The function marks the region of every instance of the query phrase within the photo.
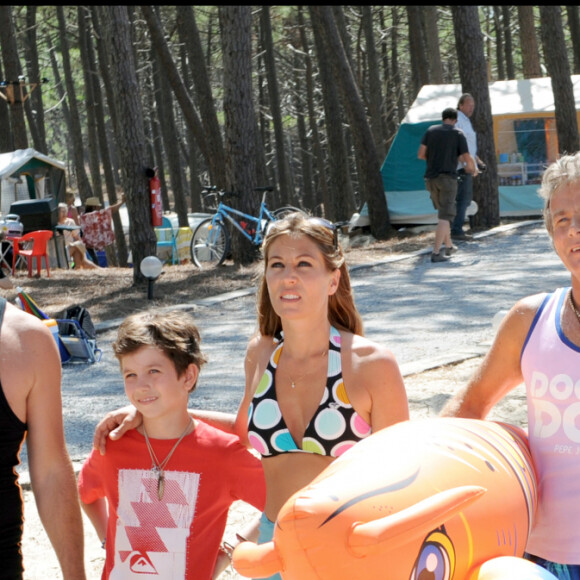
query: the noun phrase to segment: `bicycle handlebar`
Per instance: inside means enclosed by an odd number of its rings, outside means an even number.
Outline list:
[[[218,190],[215,186],[207,189],[207,187],[202,190],[202,195],[205,197],[214,196],[225,197],[223,196],[239,197],[239,193],[235,192],[227,192],[222,190]]]
[[[238,192],[229,192],[221,190],[218,190],[217,186],[204,186],[202,189],[202,195],[205,197],[212,195],[223,197],[225,196],[240,197],[241,194]],[[269,192],[274,191],[275,187],[271,185],[266,186],[262,186],[254,188],[254,191],[261,192]]]

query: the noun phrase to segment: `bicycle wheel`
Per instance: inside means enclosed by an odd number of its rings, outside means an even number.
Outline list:
[[[218,219],[212,224],[212,218],[207,218],[198,225],[193,234],[191,241],[191,255],[193,263],[200,268],[207,267],[216,267],[222,264],[229,253],[230,245],[230,240],[229,233],[222,220]]]
[[[284,218],[288,214],[296,212],[306,214],[301,209],[291,206],[285,206],[278,208],[271,213],[276,219],[280,219]]]

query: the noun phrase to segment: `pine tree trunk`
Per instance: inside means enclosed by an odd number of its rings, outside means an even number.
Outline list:
[[[411,101],[415,98],[423,85],[429,84],[428,58],[425,58],[427,50],[424,35],[423,16],[421,6],[407,5],[409,48],[411,64],[412,84],[412,96]]]
[[[296,117],[298,137],[298,141],[300,149],[300,159],[302,186],[302,195],[298,205],[304,208],[309,208],[313,207],[313,197],[314,199],[312,168],[311,142],[307,134],[306,122],[307,116],[307,111],[304,96],[305,91],[303,87],[302,80],[304,67],[303,58],[296,53],[294,55],[294,76],[293,80],[295,87],[294,100],[294,104],[296,111]]]
[[[578,6],[566,6],[567,13],[568,25],[572,42],[573,60],[573,68],[574,74],[580,74],[580,27],[579,10]]]
[[[25,49],[27,67],[29,81],[35,83],[39,83],[31,93],[26,109],[27,115],[35,149],[40,152],[48,154],[46,139],[44,112],[44,108],[42,96],[42,87],[43,85],[40,72],[37,39],[37,25],[36,20],[37,6],[29,6],[26,7],[26,21],[27,25]]]
[[[114,129],[118,123],[116,108],[113,106],[115,101],[115,92],[113,88],[109,69],[107,64],[108,60],[107,51],[103,39],[103,34],[98,11],[95,6],[91,7],[92,25],[95,31],[98,59],[98,69],[105,92],[105,99],[103,99],[100,88],[100,84],[95,85],[95,93],[99,100],[103,122],[99,124],[99,138],[101,142],[101,157],[104,168],[105,179],[109,200],[117,201],[116,192],[116,186],[120,184],[120,171],[118,155],[115,142]],[[105,122],[105,119],[109,120],[112,122]],[[108,112],[105,117],[105,110]]]
[[[255,215],[259,204],[258,197],[253,190],[256,186],[256,125],[252,90],[251,7],[223,5],[219,7],[224,76],[223,86],[224,94],[225,129],[226,185],[228,190],[241,194],[235,205],[244,212]],[[257,248],[239,234],[233,236],[232,254],[235,264],[251,264],[258,256]]]
[[[385,132],[383,120],[383,112],[382,107],[383,99],[379,74],[379,66],[375,48],[375,42],[373,28],[372,10],[370,6],[361,6],[362,22],[365,38],[366,53],[368,65],[367,69],[368,73],[368,87],[369,85],[368,97],[371,127],[375,141],[378,158],[383,161],[386,156],[385,139]]]
[[[111,157],[111,144],[108,135],[105,122],[105,108],[98,73],[103,70],[98,61],[92,42],[87,41],[87,53],[90,70],[94,72],[94,76],[97,81],[92,83],[92,93],[94,102],[99,151],[107,194],[110,203],[115,204],[118,200],[115,184],[115,174]],[[128,263],[128,251],[127,244],[120,215],[117,211],[113,216],[113,222],[116,235],[115,240],[118,260],[120,267],[126,267]],[[95,34],[98,52],[101,41],[95,7],[90,7],[90,21]]]
[[[438,7],[434,5],[422,6],[424,15],[425,39],[427,54],[429,65],[429,82],[432,84],[443,84],[443,68],[441,60],[439,31],[438,26]]]
[[[399,30],[400,20],[398,11],[400,7],[392,6],[392,18],[393,22],[391,44],[391,58],[392,86],[393,102],[397,104],[397,112],[396,119],[399,123],[403,119],[406,113],[405,98],[405,93],[403,89],[399,67],[398,44]]]
[[[278,172],[279,190],[282,205],[296,204],[292,176],[286,150],[284,131],[280,103],[280,97],[276,72],[269,6],[262,6],[260,12],[260,23],[262,43],[264,50],[264,59],[270,106],[270,111],[274,128],[275,147]]]
[[[497,75],[498,80],[506,80],[505,65],[504,67],[505,58],[503,36],[503,28],[501,18],[500,6],[494,5],[493,8],[496,51]]]
[[[154,103],[161,100],[157,83],[154,78],[150,78],[147,82],[151,84],[146,87],[147,95],[147,101],[149,108],[149,118],[150,132],[152,144],[151,145],[152,153],[151,158],[156,160],[153,166],[157,168],[157,174],[160,180],[163,211],[171,211],[171,202],[169,198],[165,167],[165,156],[163,146],[163,139],[161,133],[159,116],[160,112]],[[155,60],[153,47],[151,50],[151,66],[154,67]],[[152,70],[157,71],[153,67]],[[157,73],[155,72],[152,77]]]
[[[502,22],[504,37],[507,79],[511,80],[516,79],[513,55],[513,47],[511,29],[511,7],[503,4],[502,9]]]
[[[477,132],[478,156],[487,164],[488,170],[474,179],[474,199],[478,205],[478,212],[475,216],[475,225],[487,227],[498,226],[500,217],[499,210],[499,197],[497,177],[497,164],[493,133],[493,124],[482,33],[480,27],[477,6],[453,6],[452,11],[457,55],[463,92],[471,93],[475,101],[475,111],[471,119],[474,130]]]
[[[6,100],[0,98],[0,127],[4,127],[0,134],[0,153],[9,152],[13,150],[13,138],[10,120],[9,105]],[[2,66],[0,62],[0,78],[5,78]]]
[[[383,34],[380,41],[381,61],[385,100],[384,109],[385,137],[385,144],[387,155],[397,131],[398,123],[396,120],[396,100],[394,97],[394,80],[389,60],[389,51],[388,44],[389,38],[388,34]],[[379,25],[381,30],[386,30],[385,11],[386,7],[379,7]]]
[[[308,121],[310,131],[313,144],[313,152],[315,172],[313,180],[316,185],[315,190],[321,193],[313,194],[312,199],[304,202],[305,208],[313,212],[315,207],[321,203],[328,197],[328,185],[325,178],[324,161],[324,156],[317,121],[317,116],[315,110],[315,86],[311,51],[306,32],[306,28],[304,20],[303,8],[298,6],[298,15],[300,39],[300,45],[305,56],[306,78],[306,86]]]
[[[540,59],[534,19],[534,6],[517,6],[520,35],[520,42],[522,58],[523,72],[524,78],[538,78],[543,76],[540,65]]]
[[[547,68],[551,81],[555,106],[555,112],[559,149],[559,153],[576,153],[580,147],[580,143],[578,135],[578,127],[573,86],[570,74],[570,69],[562,24],[561,11],[560,6],[540,6],[541,32],[545,59]]]
[[[50,35],[46,35],[46,40],[51,67],[54,79],[54,84],[61,106],[62,117],[66,128],[67,135],[72,134],[72,125],[69,107],[66,98],[66,92],[64,87],[64,83],[61,78],[55,51],[51,43]],[[71,140],[67,138],[63,140],[62,144],[67,152],[67,157],[72,160],[73,154],[72,150],[73,148]]]
[[[59,31],[63,69],[67,94],[68,109],[70,114],[72,151],[75,171],[79,193],[82,201],[94,195],[93,191],[85,169],[84,160],[84,150],[81,125],[71,64],[70,61],[69,48],[64,11],[63,6],[56,6]],[[102,191],[95,194],[102,200]]]
[[[156,94],[159,98],[156,102],[156,107],[158,111],[161,132],[171,187],[173,194],[174,208],[178,216],[179,227],[189,227],[182,170],[182,163],[178,144],[179,140],[176,134],[176,122],[173,107],[173,98],[170,86],[164,68],[161,64],[157,55],[152,55],[154,59],[153,70],[154,83],[156,87]]]
[[[349,219],[354,210],[348,151],[345,140],[345,134],[337,84],[329,60],[318,26],[313,24],[313,33],[315,42],[323,104],[328,153],[327,163],[328,179],[328,187],[325,192],[327,196],[323,199],[324,209],[323,215],[328,219],[334,221]]]
[[[90,35],[84,6],[77,6],[79,41],[79,46],[83,71],[85,90],[84,99],[86,112],[87,132],[87,146],[89,161],[89,167],[93,191],[100,196],[102,195],[102,183],[100,169],[100,161],[98,143],[97,121],[96,116],[94,90],[93,86],[96,72],[92,67],[92,63],[89,57],[89,50],[93,47],[89,47]]]
[[[19,78],[22,74],[22,70],[19,59],[16,35],[12,14],[12,6],[0,5],[0,45],[2,49],[2,55],[5,74],[5,78],[10,84],[6,93],[9,93],[11,89],[15,96],[9,100],[8,108],[10,113],[11,129],[13,141],[9,149],[24,149],[28,148],[28,143],[27,132],[24,113],[24,104],[20,98],[20,88]]]
[[[115,124],[115,133],[120,158],[123,168],[122,176],[131,226],[130,231],[130,244],[132,251],[134,283],[145,282],[139,266],[144,257],[156,254],[156,238],[151,223],[149,185],[144,169],[151,166],[151,160],[146,160],[146,151],[143,118],[127,6],[103,6],[97,7],[104,34],[104,46],[107,57],[106,63],[110,72],[111,83],[116,88],[115,101],[109,103],[109,108],[116,108],[116,118],[123,121]]]

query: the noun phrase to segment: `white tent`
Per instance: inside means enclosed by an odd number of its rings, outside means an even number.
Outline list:
[[[41,199],[45,197],[54,197],[64,202],[65,184],[65,171],[66,167],[64,163],[39,152],[31,148],[0,154],[0,212],[5,215],[14,201],[33,199]]]
[[[502,81],[497,81],[489,84],[489,90],[492,113],[494,117],[505,115],[510,116],[528,113],[554,113],[555,109],[550,77]],[[427,121],[440,121],[442,111],[447,107],[456,107],[458,99],[462,92],[461,84],[449,84],[445,85],[424,85],[402,122],[415,124]],[[576,109],[580,109],[580,75],[572,75],[572,81],[574,90]]]

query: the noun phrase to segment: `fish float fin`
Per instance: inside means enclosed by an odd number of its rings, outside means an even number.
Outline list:
[[[473,571],[467,580],[512,580],[516,579],[535,580],[557,580],[556,577],[545,569],[525,559],[511,556],[504,556],[495,558],[489,560]]]
[[[251,542],[242,542],[236,546],[232,556],[232,565],[241,575],[250,578],[266,578],[278,572],[282,571],[282,562],[273,541],[262,544],[258,544]]]
[[[486,493],[486,489],[480,486],[462,486],[438,493],[411,506],[399,512],[368,522],[354,524],[347,539],[347,546],[355,556],[362,557],[384,551],[383,543],[388,542],[390,550],[396,549],[398,544],[407,543],[411,538],[422,537],[431,530],[439,526],[465,508]]]

